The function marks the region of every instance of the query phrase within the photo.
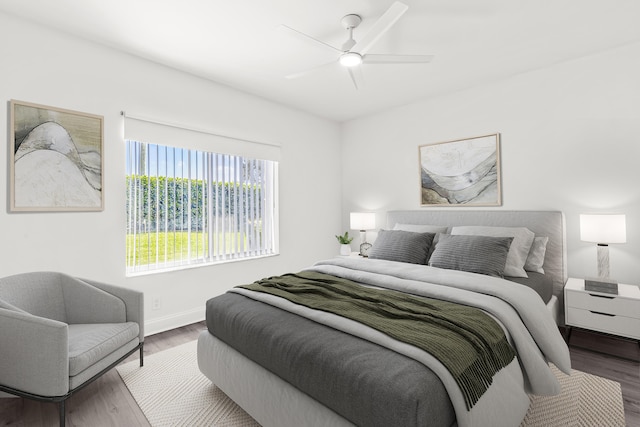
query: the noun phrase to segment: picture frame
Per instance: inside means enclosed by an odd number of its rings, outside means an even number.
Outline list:
[[[420,206],[502,206],[501,188],[500,133],[491,134],[424,145],[419,145],[420,187]]]
[[[103,116],[15,100],[10,100],[10,136],[9,159],[10,181],[10,211],[15,212],[102,211],[104,207],[103,182],[103,156],[104,122]]]

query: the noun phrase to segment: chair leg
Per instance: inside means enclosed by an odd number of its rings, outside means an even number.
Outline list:
[[[59,415],[60,427],[65,427],[65,400],[63,400],[58,403],[59,408]]]
[[[143,348],[144,344],[142,342],[142,345],[140,347],[140,366],[141,368],[144,364]]]

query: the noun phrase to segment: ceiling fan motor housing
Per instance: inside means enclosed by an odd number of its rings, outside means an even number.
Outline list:
[[[341,22],[344,28],[348,30],[358,27],[358,25],[362,22],[362,18],[359,15],[355,14],[348,14],[342,18]]]

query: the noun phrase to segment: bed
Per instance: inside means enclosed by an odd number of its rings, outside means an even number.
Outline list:
[[[387,227],[379,233],[369,258],[340,257],[321,261],[299,273],[273,278],[274,283],[301,279],[325,281],[342,293],[352,291],[382,293],[421,304],[422,298],[429,298],[429,310],[436,302],[462,308],[475,306],[468,316],[485,316],[476,323],[491,325],[491,334],[498,330],[505,335],[489,347],[500,348],[505,339],[515,355],[487,374],[488,361],[477,365],[487,378],[476,379],[477,372],[461,375],[453,358],[440,358],[391,334],[399,328],[382,331],[324,309],[315,309],[278,294],[284,290],[265,291],[264,287],[273,285],[269,280],[234,289],[207,302],[207,328],[198,338],[198,363],[201,371],[263,426],[343,426],[347,425],[518,426],[529,406],[529,394],[554,395],[561,389],[548,365],[550,361],[567,374],[570,370],[569,352],[557,328],[562,319],[562,288],[566,278],[564,215],[555,211],[441,210],[435,211],[392,211],[387,214]],[[447,331],[417,341],[432,348],[453,345],[446,354],[468,354],[466,344],[448,338]],[[495,249],[497,256],[475,256],[478,247]],[[528,278],[507,276],[507,268],[523,269]],[[444,304],[438,313],[452,315],[458,309]],[[423,245],[432,266],[420,264]],[[502,261],[506,278],[492,275]],[[513,265],[514,248],[520,250],[521,265]],[[522,254],[523,234],[527,253]]]

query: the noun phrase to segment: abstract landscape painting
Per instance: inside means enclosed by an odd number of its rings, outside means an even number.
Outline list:
[[[12,100],[10,110],[11,131],[10,136],[12,146],[10,151],[11,211],[97,211],[103,209],[103,194],[102,190],[103,176],[102,162],[103,142],[103,117],[79,112]]]
[[[428,206],[497,206],[501,205],[500,176],[500,154],[499,150],[500,138],[499,134],[488,135],[419,146],[421,186],[421,206]]]

